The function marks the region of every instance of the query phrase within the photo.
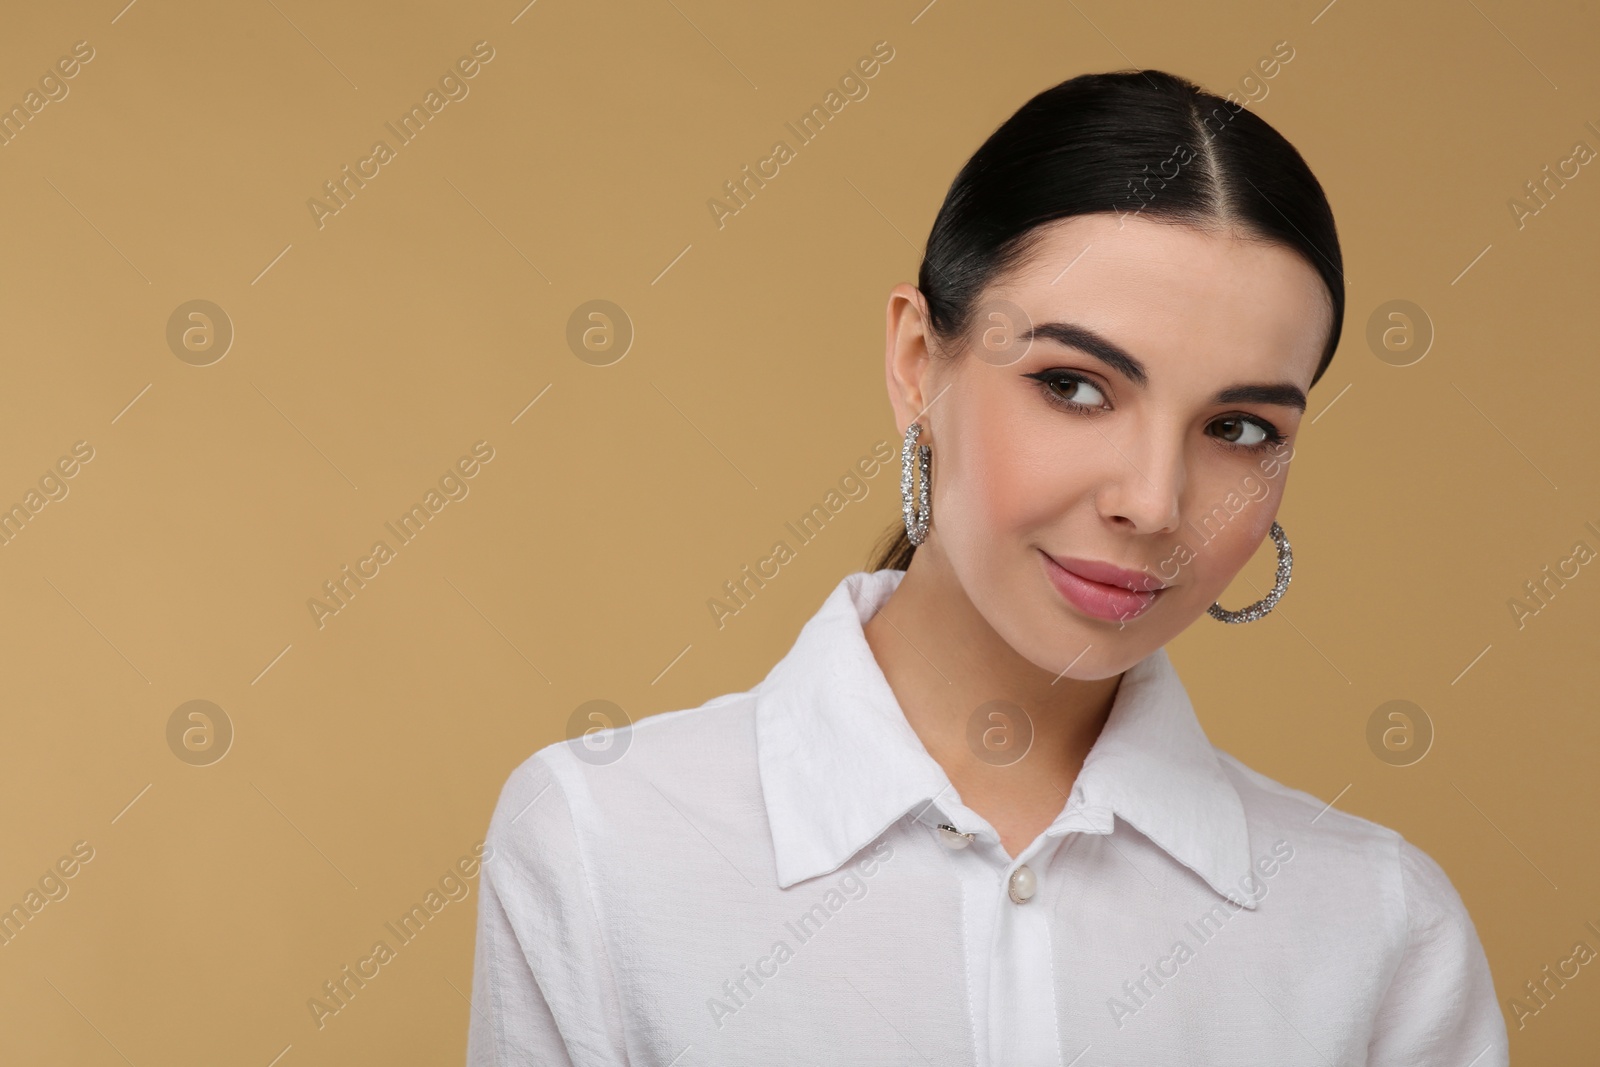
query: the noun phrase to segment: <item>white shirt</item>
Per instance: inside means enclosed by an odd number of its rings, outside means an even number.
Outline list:
[[[1500,1067],[1508,1063],[1507,1033],[1473,922],[1443,870],[1400,835],[1261,776],[1209,744],[1163,648],[1124,674],[1108,719],[1057,819],[1013,860],[986,819],[967,807],[909,726],[861,629],[905,574],[889,569],[844,577],[778,664],[756,688],[540,750],[510,774],[490,823],[481,884],[468,1065],[975,1065],[979,1067],[1213,1065],[1277,1067]]]

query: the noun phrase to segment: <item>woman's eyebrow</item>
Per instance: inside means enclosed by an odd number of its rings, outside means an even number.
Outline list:
[[[1034,326],[1020,334],[1018,340],[1028,342],[1037,338],[1050,340],[1062,345],[1078,349],[1098,359],[1140,386],[1148,385],[1148,371],[1140,361],[1119,345],[1088,328],[1074,323],[1046,322]],[[1213,402],[1219,404],[1246,402],[1266,403],[1292,407],[1302,412],[1307,408],[1305,393],[1293,383],[1249,383],[1225,387],[1214,396]]]
[[[1307,405],[1307,400],[1303,391],[1291,383],[1252,383],[1231,386],[1220,391],[1214,398],[1216,404],[1241,403],[1263,403],[1292,407],[1303,413]]]
[[[1086,327],[1072,323],[1046,322],[1034,326],[1021,334],[1017,340],[1027,342],[1039,338],[1050,340],[1062,345],[1079,349],[1100,360],[1141,386],[1148,384],[1148,374],[1143,364],[1120,346]]]

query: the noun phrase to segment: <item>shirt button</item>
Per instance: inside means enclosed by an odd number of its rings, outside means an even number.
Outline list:
[[[1016,869],[1012,874],[1008,883],[1008,894],[1014,903],[1023,904],[1034,896],[1037,886],[1035,875],[1028,866],[1024,864]]]
[[[941,841],[948,849],[957,850],[966,848],[974,837],[974,833],[963,833],[948,824],[940,824],[938,828]]]

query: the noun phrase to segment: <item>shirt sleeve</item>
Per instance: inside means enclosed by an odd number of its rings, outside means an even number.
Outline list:
[[[568,797],[551,765],[566,754],[546,749],[527,760],[507,779],[490,822],[481,876],[467,1052],[467,1067],[620,1067],[628,1062],[619,1024],[618,997]]]
[[[1418,847],[1402,839],[1399,846],[1402,887],[1406,906],[1407,947],[1378,1014],[1369,1048],[1368,1067],[1412,1067],[1417,1064],[1454,1064],[1465,1067],[1507,1067],[1509,1060],[1507,1029],[1495,993],[1486,956],[1467,910],[1444,870]]]

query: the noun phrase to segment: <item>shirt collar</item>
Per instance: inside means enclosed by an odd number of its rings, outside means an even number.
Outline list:
[[[802,629],[792,648],[756,688],[757,761],[781,888],[834,871],[906,814],[956,794],[948,778],[909,725],[866,640],[863,626],[889,597],[906,572],[888,569],[846,575]],[[1049,834],[1112,831],[1112,814],[1126,821],[1225,897],[1250,908],[1255,902],[1234,889],[1251,867],[1244,807],[1198,722],[1185,690],[1164,649],[1159,648],[1124,673],[1109,716]]]

